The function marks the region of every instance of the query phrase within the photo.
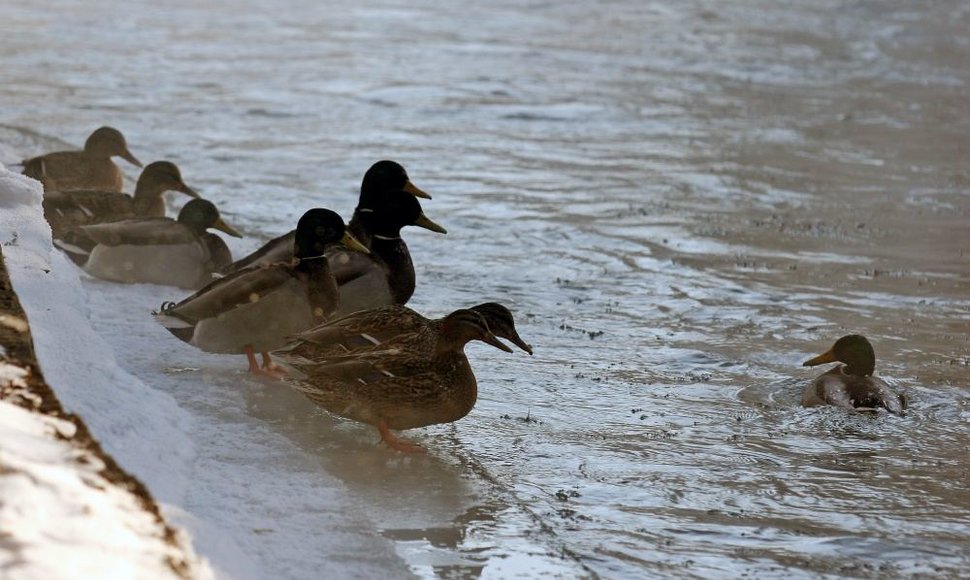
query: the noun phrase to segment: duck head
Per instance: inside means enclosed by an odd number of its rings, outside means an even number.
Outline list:
[[[224,232],[235,237],[242,237],[242,235],[234,228],[226,223],[221,217],[218,210],[214,204],[207,200],[203,199],[192,199],[183,207],[178,216],[177,221],[188,226],[194,231],[200,234],[204,232],[209,228],[213,228]]]
[[[180,171],[176,165],[168,161],[156,161],[146,166],[142,172],[136,185],[135,195],[159,195],[166,191],[176,191],[181,192],[193,198],[200,197],[197,192],[184,183]]]
[[[374,203],[376,199],[388,193],[402,190],[416,197],[431,199],[431,196],[420,189],[411,182],[405,168],[397,162],[386,160],[382,160],[372,165],[365,174],[361,184],[359,205],[366,207]]]
[[[301,260],[322,257],[328,246],[340,243],[352,249],[365,253],[369,253],[368,249],[357,241],[347,230],[343,219],[336,213],[328,209],[315,208],[305,212],[298,222],[295,240],[294,255]]]
[[[828,351],[803,363],[803,366],[816,366],[822,364],[834,362],[841,362],[845,364],[844,372],[851,375],[868,376],[874,374],[875,358],[873,347],[863,335],[848,335],[840,338],[835,343]]]
[[[95,130],[87,139],[84,146],[84,151],[89,154],[101,157],[105,157],[120,156],[130,163],[138,167],[142,167],[142,164],[129,150],[125,139],[121,132],[111,127],[104,126]]]
[[[512,352],[511,348],[504,344],[492,333],[484,317],[476,311],[468,309],[462,309],[454,312],[445,317],[442,323],[440,336],[437,349],[440,351],[455,348],[462,349],[464,345],[473,340],[479,340],[507,352]]]
[[[372,207],[358,207],[360,219],[374,235],[393,239],[399,237],[401,228],[410,225],[421,227],[439,233],[446,234],[447,230],[425,216],[420,204],[414,196],[402,190],[398,190],[382,197],[374,203]]]
[[[486,320],[488,327],[496,336],[509,340],[521,349],[531,355],[533,355],[533,351],[531,346],[521,339],[516,330],[513,316],[509,309],[500,304],[492,302],[493,303],[485,303],[469,308],[478,313]]]

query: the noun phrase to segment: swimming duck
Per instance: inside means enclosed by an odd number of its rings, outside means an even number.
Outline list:
[[[117,221],[134,218],[165,217],[166,209],[162,194],[167,191],[179,191],[193,198],[199,198],[198,194],[184,182],[177,166],[169,161],[156,161],[145,167],[137,182],[133,196],[115,191],[73,190],[52,192],[44,196],[43,203],[45,217],[50,225],[54,239],[63,239],[68,232],[77,232],[78,226]],[[68,240],[71,244],[83,246],[83,240]],[[92,243],[86,250],[94,248]]]
[[[445,318],[429,319],[409,308],[397,304],[357,312],[328,322],[296,335],[290,345],[275,354],[293,366],[302,370],[312,368],[319,361],[325,362],[329,358],[351,354],[359,354],[394,348],[403,343],[409,347],[430,357]],[[516,331],[513,315],[505,306],[494,302],[476,305],[468,309],[479,313],[485,320],[489,328],[497,337],[509,340],[529,354],[533,354],[532,347],[523,341]]]
[[[92,276],[117,282],[132,283],[142,282],[171,285],[193,289],[198,288],[210,280],[213,272],[231,261],[229,249],[220,237],[205,231],[211,227],[236,237],[242,235],[222,220],[216,207],[209,201],[202,199],[192,199],[181,209],[177,221],[169,218],[141,218],[79,227],[80,235],[93,241],[95,245],[82,268]]]
[[[431,197],[412,183],[404,167],[395,161],[383,160],[372,165],[365,174],[361,184],[358,204],[348,226],[349,231],[360,243],[369,248],[371,240],[371,232],[361,225],[360,213],[372,211],[373,207],[380,204],[384,196],[393,194],[399,191],[404,191],[416,197],[431,199]],[[235,262],[223,270],[224,274],[257,264],[289,260],[293,254],[295,230],[269,241],[269,242],[251,254]]]
[[[247,268],[213,281],[193,295],[176,304],[165,303],[155,318],[177,337],[207,352],[247,355],[250,373],[278,376],[283,373],[273,362],[269,352],[286,345],[286,337],[302,331],[327,319],[336,309],[339,296],[335,281],[324,253],[329,245],[340,243],[363,252],[368,251],[347,232],[343,220],[333,211],[318,208],[307,211],[297,225],[295,244],[295,259]],[[261,352],[263,359],[263,369],[256,363],[255,352]]]
[[[834,362],[846,363],[835,367],[816,378],[804,392],[802,404],[807,407],[827,404],[852,409],[872,410],[881,407],[892,413],[899,414],[906,408],[905,396],[897,394],[882,380],[874,376],[875,358],[873,347],[867,339],[860,335],[846,335],[837,340],[830,350],[803,363],[803,366],[813,366]]]
[[[53,152],[23,161],[24,174],[41,182],[46,192],[74,189],[89,189],[120,192],[123,188],[123,174],[110,157],[119,156],[138,167],[142,167],[141,162],[132,155],[121,132],[111,127],[105,126],[97,129],[87,138],[83,150]]]
[[[310,400],[333,414],[371,425],[377,428],[384,443],[401,452],[421,452],[422,447],[398,439],[390,430],[401,430],[457,421],[469,413],[477,400],[477,381],[463,349],[470,340],[479,340],[508,352],[513,352],[493,334],[481,314],[464,308],[445,317],[435,331],[433,348],[427,353],[423,347],[411,348],[405,340],[396,348],[335,358],[316,366],[300,380],[293,380],[293,386],[304,393]]]

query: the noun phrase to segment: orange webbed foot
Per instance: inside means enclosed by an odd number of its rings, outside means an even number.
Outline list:
[[[377,426],[381,436],[381,442],[398,451],[405,453],[426,453],[425,449],[418,445],[404,441],[396,437],[389,429],[385,421],[383,419]]]

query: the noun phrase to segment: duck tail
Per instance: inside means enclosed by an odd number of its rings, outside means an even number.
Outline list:
[[[62,239],[55,238],[53,241],[53,245],[61,250],[77,265],[83,267],[90,256],[90,251],[78,245],[74,244]]]
[[[180,318],[173,311],[176,304],[173,302],[167,301],[162,303],[159,310],[153,311],[152,314],[156,321],[178,338],[185,342],[190,342],[194,334],[195,325]]]

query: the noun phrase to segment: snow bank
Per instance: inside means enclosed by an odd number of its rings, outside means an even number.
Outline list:
[[[191,444],[179,429],[187,419],[171,398],[153,391],[117,367],[110,350],[92,330],[83,316],[85,297],[72,264],[53,249],[41,205],[42,191],[39,183],[0,167],[0,239],[8,272],[31,324],[38,359],[57,363],[44,366],[44,372],[66,408],[89,419],[90,430],[98,435],[109,433],[103,449],[150,486],[157,496],[173,502],[184,491],[186,469],[193,456]],[[105,467],[97,456],[72,444],[74,424],[17,407],[0,400],[0,547],[0,569],[23,578],[85,577],[162,577],[176,574],[167,559],[185,560],[185,552],[164,538],[164,527],[129,491],[109,483],[98,473]],[[26,371],[4,362],[0,370],[0,384],[17,386],[23,382]],[[191,575],[212,577],[207,565],[192,568]]]
[[[42,190],[39,183],[0,167],[0,237],[10,278],[31,324],[38,360],[42,362],[45,376],[66,408],[84,417],[92,431],[119,463],[148,484],[156,498],[162,502],[178,503],[183,496],[193,455],[192,443],[185,434],[189,418],[170,397],[152,389],[119,367],[109,346],[91,328],[85,315],[88,298],[78,278],[78,270],[52,246],[50,229],[43,217],[41,204]]]
[[[83,418],[95,438],[118,463],[143,482],[157,500],[164,518],[188,529],[194,546],[217,576],[236,579],[272,577],[299,578],[318,577],[324,570],[328,577],[409,577],[410,571],[391,543],[365,514],[342,482],[324,469],[315,441],[295,441],[253,413],[253,396],[262,401],[264,391],[272,393],[272,410],[280,403],[295,413],[311,414],[300,394],[241,375],[245,359],[208,354],[173,339],[148,313],[165,299],[176,298],[185,291],[147,284],[121,285],[88,278],[51,245],[49,228],[42,216],[40,184],[0,168],[0,237],[10,278],[30,321],[38,361],[65,408]]]
[[[10,549],[0,549],[0,569],[5,571],[4,578],[90,578],[181,577],[168,562],[182,562],[186,556],[180,547],[166,541],[164,528],[133,494],[110,483],[98,473],[105,467],[98,457],[73,446],[68,439],[74,435],[75,427],[73,423],[29,411],[0,400],[0,545]],[[0,362],[0,383],[11,377],[9,369],[24,370]],[[203,568],[192,575],[203,577],[212,575]]]

